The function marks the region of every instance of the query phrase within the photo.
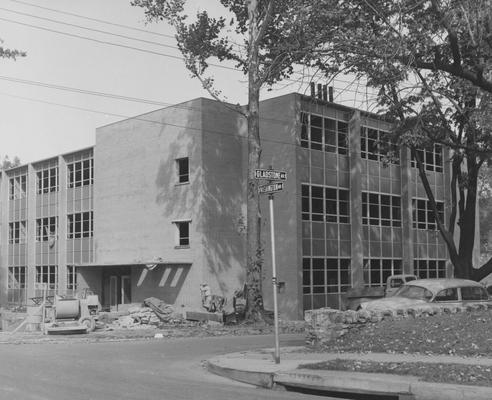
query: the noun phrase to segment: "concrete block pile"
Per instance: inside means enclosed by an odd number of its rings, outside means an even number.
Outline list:
[[[444,314],[452,314],[460,312],[470,312],[488,308],[492,308],[492,304],[485,303],[481,304],[476,303],[461,306],[451,305],[447,305],[427,304],[411,308],[382,311],[370,311],[364,310],[354,311],[352,310],[342,311],[330,308],[323,308],[305,311],[306,335],[306,341],[308,345],[319,344],[324,344],[344,335],[351,329],[359,327],[364,324],[372,323],[376,323],[386,319],[413,318]]]
[[[182,317],[176,314],[173,307],[171,306],[166,307],[161,314],[161,318],[149,307],[141,306],[143,307],[130,307],[128,310],[128,315],[121,316],[115,320],[111,324],[113,328],[127,328],[131,329],[148,328],[156,327],[163,322],[169,322],[181,321]],[[164,314],[164,321],[161,319]]]

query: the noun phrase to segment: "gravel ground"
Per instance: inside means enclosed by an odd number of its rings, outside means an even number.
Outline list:
[[[450,314],[446,314],[423,317],[388,320],[366,325],[352,329],[345,335],[326,346],[326,351],[353,351],[400,353],[440,354],[467,356],[481,356],[492,357],[492,310]]]
[[[250,335],[269,334],[273,333],[273,326],[266,324],[243,324],[231,325],[213,324],[184,321],[182,324],[162,324],[158,326],[140,325],[130,328],[114,328],[110,325],[97,329],[93,332],[86,334],[73,334],[69,335],[57,334],[44,335],[40,332],[17,332],[13,334],[0,331],[0,343],[13,343],[17,344],[26,343],[52,343],[81,341],[84,342],[117,341],[151,339],[160,334],[163,339],[168,338],[202,337],[221,336],[231,336]],[[280,325],[280,333],[304,333],[304,324],[299,321],[296,322],[286,322]]]
[[[440,354],[470,357],[485,357],[492,358],[492,310],[462,313],[437,315],[424,317],[388,320],[365,325],[351,329],[346,335],[339,338],[321,348],[313,348],[312,351],[343,352],[351,352],[436,355]],[[492,386],[492,375],[490,367],[476,365],[413,363],[389,363],[338,360],[331,362],[315,364],[309,368],[344,370],[418,376],[429,382],[455,383],[488,386]]]

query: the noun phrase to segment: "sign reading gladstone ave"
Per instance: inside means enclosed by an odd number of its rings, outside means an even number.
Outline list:
[[[257,179],[274,180],[286,180],[286,172],[284,171],[279,171],[267,169],[256,169],[255,172],[255,178]]]

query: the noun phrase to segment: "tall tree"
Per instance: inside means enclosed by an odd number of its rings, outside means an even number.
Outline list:
[[[478,176],[480,169],[492,156],[491,106],[492,86],[492,0],[299,0],[299,8],[311,7],[319,12],[311,14],[309,26],[312,41],[325,43],[301,61],[320,67],[327,74],[350,72],[367,78],[368,85],[379,89],[378,99],[380,110],[396,123],[392,139],[407,147],[415,160],[421,180],[429,199],[438,228],[447,247],[457,276],[480,280],[492,271],[492,259],[480,268],[474,268],[472,257],[474,249]],[[431,150],[437,144],[451,149],[452,196],[447,227],[437,208],[421,155],[421,150]],[[461,233],[457,244],[453,239],[456,224]]]
[[[308,47],[303,34],[305,14],[296,9],[296,0],[217,0],[231,17],[229,22],[225,17],[212,18],[206,10],[198,12],[194,21],[190,23],[185,11],[185,0],[133,0],[132,5],[143,7],[149,21],[166,21],[175,28],[178,46],[184,58],[187,67],[194,77],[199,78],[203,85],[215,99],[221,100],[221,92],[215,88],[213,77],[207,75],[210,59],[231,63],[244,72],[248,78],[248,102],[245,108],[234,108],[247,119],[248,133],[247,227],[247,255],[246,276],[247,298],[247,318],[252,319],[262,319],[263,303],[261,283],[262,275],[261,211],[259,203],[258,184],[254,177],[254,170],[260,167],[262,149],[259,125],[259,111],[260,89],[265,85],[271,85],[293,73],[292,55],[305,51]]]
[[[0,166],[0,170],[4,170],[16,167],[20,165],[21,163],[20,159],[16,156],[11,160],[9,157],[9,156],[6,155],[1,161]]]

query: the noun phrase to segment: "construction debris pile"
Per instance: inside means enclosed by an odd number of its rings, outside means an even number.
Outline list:
[[[135,329],[142,328],[157,327],[165,323],[179,323],[183,321],[183,318],[181,314],[175,312],[174,308],[170,305],[165,303],[158,299],[154,298],[149,298],[144,301],[143,306],[136,306],[128,308],[128,314],[120,316],[111,322],[109,328],[130,328]]]

